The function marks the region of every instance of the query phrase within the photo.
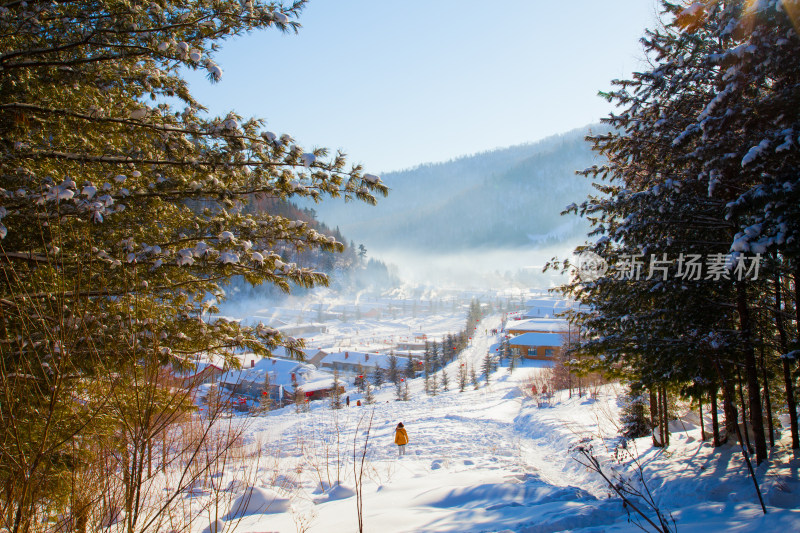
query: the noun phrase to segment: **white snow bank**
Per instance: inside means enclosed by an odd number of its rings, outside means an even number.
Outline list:
[[[254,514],[264,514],[281,513],[289,511],[290,507],[290,500],[281,496],[276,492],[270,489],[261,487],[252,487],[246,490],[244,494],[236,499],[225,519],[231,520]]]
[[[203,533],[223,533],[225,530],[225,522],[219,519],[218,519],[210,523],[203,531]]]
[[[345,499],[355,496],[356,492],[352,487],[344,484],[338,483],[331,488],[323,492],[321,496],[316,497],[313,499],[314,503],[319,504],[329,501],[333,501]]]

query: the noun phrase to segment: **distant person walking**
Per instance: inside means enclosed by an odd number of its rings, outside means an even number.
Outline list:
[[[349,407],[350,403],[350,399],[349,395],[347,396],[346,397],[346,406]]]
[[[399,456],[405,455],[405,446],[408,444],[409,440],[407,432],[402,422],[397,425],[395,437],[395,444],[397,444],[399,448]]]

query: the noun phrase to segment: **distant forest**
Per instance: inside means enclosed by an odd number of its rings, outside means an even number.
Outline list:
[[[247,206],[246,210],[264,212],[274,216],[281,216],[291,220],[300,220],[309,224],[319,233],[332,236],[345,245],[344,251],[339,253],[316,249],[305,250],[301,252],[290,248],[276,249],[285,263],[295,263],[299,266],[310,268],[328,275],[330,284],[334,289],[366,289],[372,286],[382,288],[399,286],[400,282],[394,267],[379,260],[369,258],[367,249],[344,236],[338,227],[332,228],[318,220],[314,208],[300,207],[294,203],[272,198],[253,198]],[[229,300],[236,300],[280,297],[284,294],[279,288],[271,284],[252,286],[239,276],[233,278],[225,287],[226,295]],[[293,294],[301,294],[305,289],[296,286],[291,289]]]
[[[346,233],[359,241],[380,248],[406,248],[417,251],[426,250],[448,251],[484,247],[544,246],[572,241],[585,235],[588,226],[576,217],[560,216],[561,211],[568,205],[587,196],[592,190],[588,180],[574,173],[596,164],[597,158],[584,138],[590,132],[597,133],[606,127],[589,126],[529,144],[494,150],[441,163],[429,164],[381,176],[391,190],[388,198],[380,200],[378,206],[346,205],[342,202],[329,202],[318,209],[321,220],[335,221]]]

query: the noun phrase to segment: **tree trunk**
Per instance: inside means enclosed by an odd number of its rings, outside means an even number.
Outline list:
[[[798,430],[797,409],[792,376],[792,365],[790,360],[782,356],[782,362],[785,393],[789,417],[790,417],[790,427],[792,439],[792,449],[800,449],[800,433]],[[774,311],[776,327],[779,334],[780,350],[782,355],[788,354],[788,340],[781,308],[782,294],[781,290],[780,275],[776,273],[774,280],[775,296],[775,306]]]
[[[668,397],[666,385],[662,386],[662,391],[663,411],[662,415],[663,425],[663,431],[662,438],[665,448],[669,445],[669,420],[668,401]]]
[[[716,383],[713,383],[710,395],[711,412],[712,420],[713,447],[719,447],[722,443],[720,439],[718,417],[718,412],[717,393],[718,391]]]
[[[760,389],[758,379],[756,359],[752,343],[750,318],[745,285],[741,283],[737,283],[737,305],[739,313],[745,363],[745,375],[748,383],[749,403],[749,411],[751,422],[755,435],[755,443],[757,464],[761,464],[767,457],[767,449],[764,431]]]
[[[745,399],[744,400],[743,387],[741,374],[737,369],[737,380],[740,400],[742,408],[742,423],[744,438],[749,453],[753,454],[753,448],[749,438],[749,435],[747,423],[747,409]]]
[[[764,386],[764,403],[766,410],[767,425],[770,447],[775,447],[774,436],[774,431],[772,417],[772,410],[769,389],[769,382],[766,367],[763,338],[760,347],[760,361]]]
[[[723,382],[723,408],[725,415],[725,420],[726,438],[733,438],[738,440],[738,414],[735,405],[735,385],[732,379],[725,379]]]
[[[699,416],[700,423],[701,427],[701,441],[705,441],[706,440],[706,436],[704,426],[703,414],[702,403],[702,392],[698,400]]]
[[[660,419],[659,415],[660,407],[660,402],[657,397],[656,391],[652,387],[649,389],[650,405],[650,425],[652,429],[652,436],[653,446],[660,447],[664,444],[658,440],[656,428],[658,427],[660,432]]]

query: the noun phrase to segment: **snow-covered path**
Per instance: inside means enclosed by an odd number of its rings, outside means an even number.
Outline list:
[[[461,362],[479,369],[486,352],[493,350],[499,339],[485,333],[499,326],[500,317],[489,317],[480,324],[467,350],[447,367],[451,390],[430,396],[424,393],[422,377],[410,381],[410,401],[396,401],[394,386],[386,385],[376,392],[375,404],[355,407],[356,391],[350,391],[351,407],[335,411],[318,401],[310,412],[296,413],[289,407],[257,419],[249,430],[250,442],[259,442],[264,454],[254,478],[247,481],[258,487],[276,488],[281,496],[291,499],[291,510],[247,515],[229,525],[239,532],[358,532],[356,498],[353,492],[358,459],[368,436],[369,443],[363,475],[364,532],[578,532],[637,531],[617,497],[609,498],[609,490],[598,475],[577,463],[570,449],[580,441],[590,439],[608,472],[618,467],[605,445],[617,434],[619,385],[606,385],[592,398],[569,397],[565,391],[558,393],[551,406],[540,406],[526,395],[530,378],[540,375],[541,369],[524,365],[510,374],[502,367],[476,390],[470,383],[464,392],[458,391],[457,372]],[[657,492],[660,505],[674,516],[682,532],[796,530],[800,520],[800,482],[797,475],[800,459],[760,476],[771,514],[762,516],[752,497],[752,483],[743,472],[735,447],[714,451],[707,442],[699,442],[699,429],[689,423],[686,430],[675,429],[674,441],[668,452],[650,447],[648,437],[636,442],[651,485]],[[398,458],[394,438],[395,425],[402,420],[411,438],[406,455]],[[341,482],[339,487],[326,492],[319,484]]]
[[[488,385],[482,382],[476,391],[470,383],[464,393],[458,391],[457,376],[459,364],[473,365],[478,373],[486,352],[494,350],[500,339],[485,333],[500,326],[500,316],[492,316],[481,322],[469,346],[459,359],[449,364],[450,390],[431,397],[424,393],[421,377],[410,382],[411,401],[397,403],[392,385],[386,385],[376,394],[376,404],[334,411],[324,408],[298,414],[290,412],[265,419],[253,432],[269,443],[270,453],[283,455],[288,462],[304,456],[314,462],[324,453],[336,463],[335,437],[338,426],[342,484],[353,487],[352,463],[354,428],[364,414],[374,412],[370,441],[369,470],[365,476],[364,501],[366,531],[491,531],[511,527],[534,531],[555,531],[614,520],[621,510],[617,504],[599,500],[580,486],[587,487],[586,475],[567,454],[564,441],[576,438],[569,427],[561,425],[546,431],[533,430],[522,406],[532,403],[521,394],[526,380],[541,369],[522,366],[510,376],[504,367],[493,374]],[[321,495],[313,492],[315,473],[307,472],[296,483],[295,504],[299,513],[317,514],[310,531],[354,531],[356,514],[354,498],[320,502]],[[240,525],[240,531],[295,531],[294,518],[286,513],[245,518]],[[393,441],[395,425],[402,420],[411,436],[406,456],[399,458]],[[520,519],[529,513],[540,517],[552,514],[552,518],[529,525]],[[358,451],[363,444],[364,432],[355,438]],[[574,508],[565,515],[564,504]],[[545,506],[533,513],[531,506]]]

